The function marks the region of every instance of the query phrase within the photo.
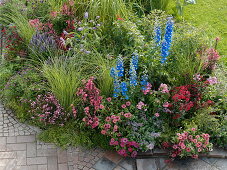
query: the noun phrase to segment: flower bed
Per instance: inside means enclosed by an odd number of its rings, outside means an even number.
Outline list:
[[[1,7],[1,11],[8,10],[16,15],[8,15],[9,21],[4,13],[0,17],[5,22],[5,27],[2,31],[6,39],[6,53],[2,61],[1,82],[1,97],[5,104],[11,106],[15,111],[20,119],[40,127],[45,131],[39,137],[43,140],[55,143],[64,147],[71,145],[100,146],[106,149],[114,150],[124,157],[136,157],[139,152],[146,152],[156,147],[167,149],[172,161],[177,157],[191,157],[196,159],[199,155],[212,151],[213,144],[223,147],[227,144],[226,93],[225,78],[226,68],[219,62],[220,56],[216,48],[219,39],[210,40],[205,37],[203,31],[187,24],[178,22],[161,11],[154,10],[149,15],[139,16],[126,8],[124,3],[118,2],[128,15],[120,12],[113,18],[106,19],[105,14],[93,16],[91,6],[88,12],[83,9],[88,9],[89,4],[82,4],[72,0],[59,3],[48,1],[32,1],[7,3]],[[113,5],[110,10],[116,11]]]

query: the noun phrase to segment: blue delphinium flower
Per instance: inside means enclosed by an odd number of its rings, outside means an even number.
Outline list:
[[[130,71],[129,69],[130,77],[130,86],[137,86],[138,82],[137,84],[137,73],[135,68],[133,64],[131,62],[130,64]]]
[[[113,77],[114,81],[114,90],[113,97],[118,97],[121,91],[120,82],[118,78],[118,74],[115,68],[111,68],[111,72],[110,73],[111,77]]]
[[[148,76],[149,75],[145,74],[141,77],[140,85],[141,83],[141,88],[142,90],[146,90],[147,89],[148,81]]]
[[[137,53],[133,53],[131,60],[131,62],[135,69],[136,71],[138,68],[138,61],[139,57]]]
[[[121,56],[119,56],[117,60],[117,64],[116,69],[118,73],[118,75],[119,77],[123,77],[124,75],[124,65],[123,60]]]
[[[172,20],[172,17],[169,17],[166,24],[166,31],[164,37],[164,39],[161,46],[161,57],[162,55],[161,63],[165,63],[169,54],[169,52],[171,45],[172,40],[173,28],[173,24],[174,24]]]
[[[164,37],[166,42],[167,42],[167,47],[170,48],[172,40],[173,28],[173,23],[174,25],[172,18],[173,17],[168,17],[167,19],[166,28],[166,32]]]
[[[158,46],[161,40],[161,30],[160,26],[156,26],[155,29],[155,41]]]
[[[127,87],[127,83],[126,82],[122,82],[121,85],[121,92],[124,97],[126,100],[129,99],[128,95],[127,94],[128,88]]]

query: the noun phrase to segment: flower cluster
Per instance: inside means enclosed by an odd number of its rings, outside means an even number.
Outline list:
[[[130,62],[130,68],[129,72],[130,76],[130,86],[136,86],[138,85],[137,80],[137,72],[136,72],[138,68],[138,58],[139,60],[138,54],[133,54]]]
[[[99,109],[103,109],[105,107],[101,104],[102,102],[102,96],[100,96],[100,91],[95,85],[93,81],[94,79],[93,77],[86,81],[88,82],[84,81],[84,87],[78,89],[77,94],[79,96],[80,96],[83,102],[84,108],[85,117],[83,119],[84,122],[87,122],[85,123],[93,128],[97,127],[99,124],[99,120],[97,116],[96,117],[96,113]]]
[[[207,57],[204,63],[203,68],[204,69],[211,70],[211,71],[215,69],[216,68],[216,64],[219,59],[220,59],[220,56],[218,52],[216,52],[218,51],[212,48],[211,48],[207,50]]]
[[[118,151],[118,154],[125,157],[129,156],[133,157],[133,158],[137,156],[137,151],[139,147],[139,144],[137,142],[133,141],[131,141],[127,138],[120,138],[114,139],[116,138],[111,138],[110,142],[109,144],[118,148],[117,153]]]
[[[154,33],[155,31],[155,41],[157,45],[159,45],[161,40],[161,30],[160,26],[155,26]]]
[[[171,152],[170,156],[173,158],[177,157],[178,156],[183,157],[187,156],[191,156],[193,158],[197,159],[199,154],[202,153],[208,152],[213,150],[212,147],[213,147],[212,143],[209,142],[210,138],[210,135],[208,134],[199,134],[197,133],[195,128],[193,128],[189,131],[188,131],[181,133],[177,133],[177,136],[173,138],[174,144],[170,146],[172,151]]]
[[[64,122],[66,122],[70,115],[64,111],[63,107],[61,106],[59,102],[56,98],[52,93],[48,93],[45,95],[38,95],[35,101],[31,102],[31,108],[30,112],[33,114],[32,118],[35,119],[39,118],[38,119],[38,120],[45,123],[46,124],[58,124],[62,126],[64,125]]]
[[[33,35],[29,45],[33,51],[40,52],[46,52],[51,51],[55,49],[57,49],[57,45],[55,39],[54,41],[54,37],[49,35],[50,34],[44,33],[40,33],[38,32],[34,35]]]
[[[166,29],[165,36],[164,34],[164,39],[161,46],[161,63],[165,63],[169,54],[169,52],[171,45],[172,40],[173,28],[174,22],[173,24],[172,17],[168,17],[170,18],[167,18]]]

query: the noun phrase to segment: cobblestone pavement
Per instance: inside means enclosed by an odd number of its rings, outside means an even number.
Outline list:
[[[156,170],[160,169],[167,170],[227,170],[227,160],[225,159],[204,158],[197,161],[188,159],[186,160],[177,161],[167,166],[164,162],[164,158],[142,159],[124,159],[115,153],[110,151],[105,151],[101,149],[97,148],[89,150],[80,147],[63,150],[52,144],[42,142],[37,140],[36,136],[39,131],[39,129],[21,123],[16,120],[11,111],[4,108],[2,104],[0,104],[0,170],[81,170],[79,169],[88,170],[152,170]]]

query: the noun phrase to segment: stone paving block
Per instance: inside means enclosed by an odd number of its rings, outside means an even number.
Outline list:
[[[29,166],[18,166],[17,165],[16,170],[38,170],[38,166],[36,165],[31,165]]]
[[[212,165],[218,161],[219,160],[215,158],[211,158],[204,157],[200,158],[200,159],[210,164],[211,165]],[[227,160],[226,159],[226,161],[227,161]]]
[[[105,157],[116,164],[118,164],[123,158],[118,154],[116,153],[118,152],[108,151],[104,154],[104,158]]]
[[[17,156],[17,165],[26,165],[27,164],[26,157],[26,151],[18,151],[16,152]]]
[[[123,160],[122,160],[119,165],[125,169],[128,170],[136,170],[136,160],[131,158],[127,158]]]
[[[126,169],[120,166],[116,166],[118,167],[114,168],[114,170],[126,170]]]
[[[32,158],[27,158],[27,165],[38,165],[47,164],[47,157],[36,157]]]
[[[13,159],[0,159],[0,166],[5,166],[5,167],[9,164],[10,164],[11,161],[12,163]]]
[[[57,148],[58,162],[58,163],[62,164],[63,163],[67,163],[68,159],[67,161],[67,151],[65,150],[63,150],[59,148],[58,150]]]
[[[27,136],[17,136],[17,143],[28,143],[35,142],[35,138],[36,139],[34,135],[31,135]]]
[[[57,156],[57,150],[55,149],[38,149],[37,152],[37,156]]]
[[[156,170],[158,169],[154,158],[150,159],[138,159],[136,160],[137,170]]]
[[[26,150],[26,144],[7,144],[7,151],[19,151]]]
[[[0,152],[0,159],[9,158],[9,159],[16,158],[16,153],[14,152]]]
[[[7,146],[5,145],[0,145],[0,151],[6,151],[7,150]]]
[[[1,137],[0,140],[0,145],[6,145],[6,137]]]
[[[215,167],[221,170],[227,170],[227,160],[225,159],[220,159],[216,161],[213,165]]]
[[[37,155],[36,150],[37,152],[36,147],[36,143],[27,143],[27,157],[36,157],[36,153]]]
[[[12,137],[7,137],[7,143],[16,143],[16,136],[10,136]]]
[[[51,156],[52,157],[48,157],[47,160],[48,170],[57,170],[58,168],[58,164],[56,155],[55,157]]]
[[[101,158],[93,167],[94,169],[99,170],[113,170],[116,166],[117,165],[113,162],[105,158]]]
[[[38,165],[38,170],[48,170],[47,167],[47,165]]]
[[[68,164],[58,164],[58,170],[68,170]]]

